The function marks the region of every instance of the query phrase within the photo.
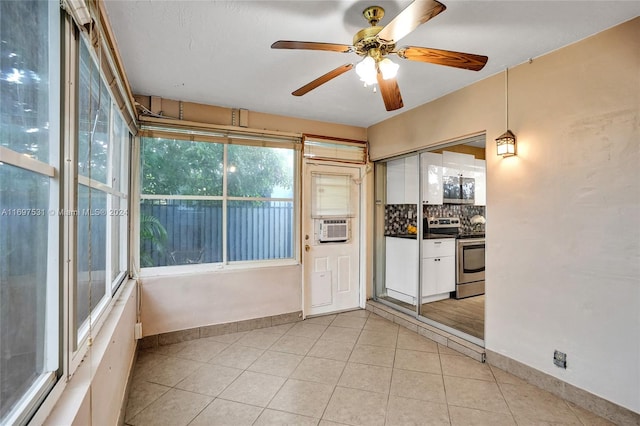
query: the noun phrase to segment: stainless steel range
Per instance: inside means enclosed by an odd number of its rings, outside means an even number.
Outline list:
[[[423,226],[425,237],[429,234],[435,234],[452,237],[456,237],[456,285],[455,298],[459,299],[484,294],[485,290],[485,233],[460,233],[461,222],[459,218],[438,218],[432,217],[424,219]]]
[[[484,294],[485,290],[485,241],[484,234],[462,234],[457,237],[456,244],[456,287],[455,298],[459,299]]]

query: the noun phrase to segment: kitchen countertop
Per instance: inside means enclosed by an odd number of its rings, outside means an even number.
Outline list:
[[[406,239],[417,239],[417,235],[415,234],[395,234],[391,235],[385,235],[385,237],[401,238]]]
[[[455,239],[457,235],[437,234],[429,233],[424,235],[423,239]],[[415,234],[396,234],[392,235],[385,235],[385,237],[401,238],[406,239],[417,239],[417,235]]]

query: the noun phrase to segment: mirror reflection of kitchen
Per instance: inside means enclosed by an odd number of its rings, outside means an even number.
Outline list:
[[[485,134],[459,141],[455,144],[426,152],[418,152],[376,164],[377,184],[376,188],[378,235],[385,235],[377,240],[377,276],[385,278],[376,280],[376,298],[412,315],[418,315],[448,331],[455,330],[469,337],[471,341],[484,340],[486,185],[485,150]]]

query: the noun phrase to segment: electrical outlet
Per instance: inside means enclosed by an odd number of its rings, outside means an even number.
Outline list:
[[[566,358],[568,358],[566,354],[555,349],[554,354],[553,361],[556,366],[566,369],[567,362]]]

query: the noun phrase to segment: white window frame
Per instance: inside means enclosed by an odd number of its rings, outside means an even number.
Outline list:
[[[60,323],[60,294],[62,290],[60,280],[60,267],[59,248],[61,232],[61,224],[58,216],[61,185],[60,184],[60,145],[59,141],[61,112],[59,96],[51,95],[48,100],[49,134],[49,162],[38,160],[4,147],[0,147],[0,162],[40,175],[49,176],[49,199],[47,247],[47,267],[43,367],[47,373],[42,373],[21,397],[4,420],[7,424],[17,424],[25,422],[37,409],[58,382],[59,374],[64,368],[64,361],[60,349],[63,344]],[[60,93],[61,77],[60,72],[62,59],[58,48],[64,27],[60,23],[60,10],[57,3],[48,2],[48,53],[49,93],[54,94]]]

